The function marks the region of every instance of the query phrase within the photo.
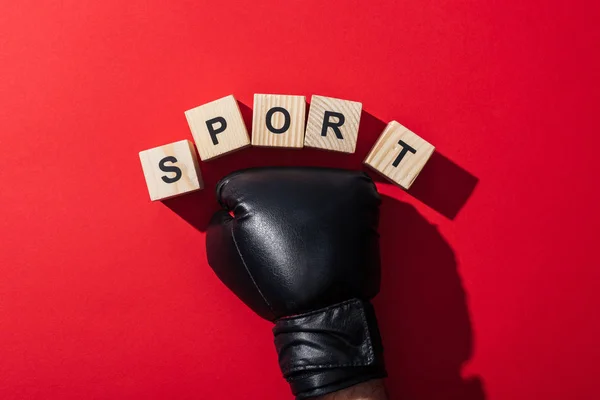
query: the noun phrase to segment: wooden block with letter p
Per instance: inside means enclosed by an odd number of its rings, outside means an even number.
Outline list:
[[[198,163],[193,144],[187,140],[183,140],[140,152],[139,155],[148,190],[152,201],[158,200],[162,200],[204,188]]]
[[[223,155],[246,147],[250,145],[249,136],[236,100],[232,94],[225,97],[189,110],[184,112],[199,152],[201,160],[206,161]]]
[[[273,147],[302,148],[304,143],[305,116],[306,104],[304,96],[281,95],[265,94],[254,94],[254,101],[253,119],[252,128],[252,146]]]
[[[406,190],[408,190],[435,150],[435,147],[396,121],[392,121],[386,127],[371,150],[364,162],[364,163],[383,175]]]
[[[362,103],[352,101],[313,95],[311,101],[305,137],[305,146],[347,153],[354,153],[356,146],[362,107]]]

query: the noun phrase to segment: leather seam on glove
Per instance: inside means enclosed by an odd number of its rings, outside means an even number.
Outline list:
[[[235,227],[231,223],[231,236],[237,252],[243,265],[247,272],[255,288],[273,315],[275,314],[273,309],[271,305],[267,300],[262,292],[258,286],[246,263],[244,258],[240,251],[235,235],[233,228]]]
[[[352,299],[346,300],[342,302],[334,304],[315,310],[310,311],[305,313],[282,317],[277,320],[282,321],[296,319],[304,317],[308,317],[317,314],[328,311],[331,309],[346,305],[353,302],[360,301],[359,299],[354,298]]]

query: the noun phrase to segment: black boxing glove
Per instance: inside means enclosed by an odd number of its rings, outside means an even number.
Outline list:
[[[380,270],[378,224],[380,197],[373,182],[364,172],[319,168],[278,168],[272,167],[244,170],[231,174],[216,184],[217,199],[224,209],[213,215],[207,234],[207,253],[209,264],[220,279],[246,304],[260,316],[276,323],[273,329],[281,369],[297,400],[322,395],[369,380],[386,376],[381,341],[373,308],[368,301],[379,292]]]

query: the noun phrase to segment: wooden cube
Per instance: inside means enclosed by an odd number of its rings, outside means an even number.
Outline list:
[[[304,96],[281,95],[265,94],[255,94],[254,99],[253,121],[252,128],[252,146],[295,148],[302,148],[304,143],[305,116],[306,104]]]
[[[189,110],[184,112],[202,161],[206,161],[246,147],[250,145],[249,136],[236,100],[232,94],[225,97]]]
[[[150,196],[151,201],[162,200],[201,189],[203,188],[203,183],[196,155],[193,144],[188,140],[180,141],[143,151],[139,153],[143,171]]]
[[[392,121],[386,127],[371,150],[364,162],[367,165],[374,169],[393,182],[405,189],[408,190],[434,151],[435,147],[396,121]]]
[[[305,137],[304,146],[347,153],[354,153],[356,148],[357,139],[362,108],[362,103],[352,101],[313,95],[311,101]]]

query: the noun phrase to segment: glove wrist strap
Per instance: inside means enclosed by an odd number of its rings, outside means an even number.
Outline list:
[[[296,316],[279,319],[273,329],[280,367],[297,400],[318,396],[346,388],[365,381],[386,376],[383,354],[383,349],[373,307],[368,301],[354,299]]]

